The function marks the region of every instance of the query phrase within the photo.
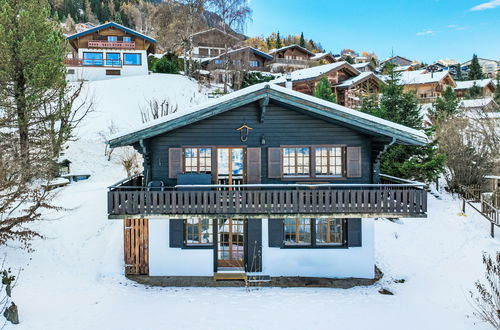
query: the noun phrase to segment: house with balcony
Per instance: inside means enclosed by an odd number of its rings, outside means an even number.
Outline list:
[[[148,73],[147,55],[154,52],[156,40],[112,21],[74,34],[66,37],[71,47],[71,51],[65,60],[67,71],[67,77],[69,81],[84,80],[99,80],[122,76],[143,75]]]
[[[313,58],[317,55],[310,51],[296,44],[291,45],[272,50],[268,53],[273,57],[273,60],[268,63],[269,71],[275,73],[280,73],[289,72],[310,67],[313,62]]]
[[[229,33],[227,33],[217,28],[212,28],[203,31],[197,32],[191,35],[193,48],[191,56],[194,58],[211,58],[216,57],[224,53],[228,50],[235,49],[241,43],[242,39],[236,35]]]
[[[494,80],[490,78],[486,79],[476,80],[460,81],[456,81],[455,92],[458,98],[463,98],[467,95],[467,91],[475,86],[479,87],[481,90],[481,96],[486,98],[491,97],[494,93],[496,88]]]
[[[416,95],[418,102],[422,104],[432,103],[441,95],[449,85],[453,90],[457,86],[455,81],[449,71],[433,72],[429,72],[426,70],[417,70],[413,71],[405,71],[400,73],[399,83],[404,85],[404,91],[414,91]]]
[[[107,143],[112,147],[132,146],[144,157],[143,173],[123,180],[109,187],[107,198],[107,214],[110,221],[124,221],[124,255],[125,273],[154,276],[213,277],[217,279],[245,279],[249,276],[275,277],[375,278],[374,243],[374,218],[427,217],[427,195],[423,184],[386,176],[379,172],[380,155],[392,144],[424,145],[428,142],[425,133],[273,84],[261,83],[169,115],[112,137]]]
[[[329,64],[316,66],[300,70],[294,71],[272,81],[271,82],[284,86],[288,83],[292,89],[306,94],[313,95],[316,84],[320,81],[322,77],[327,77],[336,96],[338,104],[351,108],[355,108],[359,106],[362,98],[369,95],[378,95],[381,87],[384,82],[374,73],[369,71],[365,72],[360,72],[352,65],[344,61]]]

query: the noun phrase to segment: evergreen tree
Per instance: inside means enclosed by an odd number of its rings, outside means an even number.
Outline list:
[[[87,22],[94,23],[92,24],[97,24],[99,23],[98,20],[93,11],[92,8],[91,2],[89,0],[85,0],[84,3],[84,20]]]
[[[273,76],[265,75],[260,72],[244,72],[244,75],[242,83],[241,88],[243,88],[256,84],[273,80],[274,78]]]
[[[350,55],[347,55],[344,59],[347,63],[352,64],[354,64],[355,61],[354,60]]]
[[[276,40],[276,49],[282,48],[283,46],[283,44],[280,36],[280,32],[278,30]]]
[[[176,61],[173,59],[171,54],[167,54],[160,59],[154,62],[152,66],[152,71],[157,73],[161,73],[178,74],[179,72],[179,68],[177,65]]]
[[[459,101],[454,91],[451,86],[447,86],[445,90],[441,96],[437,98],[433,106],[429,111],[428,116],[431,121],[433,125],[439,125],[440,123],[456,113],[458,108]]]
[[[467,90],[464,98],[467,99],[473,99],[482,98],[483,96],[483,91],[481,87],[476,84],[476,82],[474,82],[472,87]]]
[[[468,69],[468,80],[475,80],[484,79],[484,75],[481,67],[479,63],[478,58],[476,54],[474,54]]]
[[[459,81],[465,80],[464,79],[462,73],[461,66],[462,65],[458,64],[456,66],[456,80]]]
[[[300,41],[300,46],[304,48],[306,47],[306,43],[305,41],[303,32],[301,32]]]
[[[500,72],[498,75],[497,73],[496,85],[495,89],[494,96],[493,96],[496,103],[500,105]]]
[[[435,180],[443,170],[445,158],[445,155],[437,153],[437,142],[436,141],[424,146],[392,145],[382,154],[380,162],[380,172],[385,174],[408,179],[420,180],[429,182]],[[382,87],[382,94],[379,107],[374,107],[373,103],[369,106],[362,107],[361,110],[381,118],[416,129],[423,130],[423,119],[420,113],[420,107],[413,92],[404,92],[404,88],[399,82],[399,76],[390,65],[389,68],[389,78]],[[430,138],[431,130],[428,129],[427,133]]]
[[[119,24],[123,25],[122,16],[121,18],[121,14],[118,10],[116,13],[115,11],[114,17],[114,21]]]
[[[323,76],[317,84],[314,89],[313,95],[318,98],[331,102],[336,103],[336,95],[333,93],[331,85],[327,77]]]

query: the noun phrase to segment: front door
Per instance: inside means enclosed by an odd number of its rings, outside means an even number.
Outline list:
[[[244,268],[244,262],[244,223],[244,219],[234,219],[230,218],[228,219],[219,219],[218,222],[217,256],[217,268]]]
[[[240,147],[232,148],[234,147],[227,147],[222,148],[217,148],[217,184],[237,185],[243,183],[244,173],[244,149]],[[227,190],[235,190],[232,187]]]

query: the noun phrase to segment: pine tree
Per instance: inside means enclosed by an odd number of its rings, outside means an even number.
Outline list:
[[[303,32],[301,32],[300,41],[300,46],[304,48],[306,47],[306,43],[305,41]]]
[[[462,73],[461,66],[462,65],[458,64],[456,66],[456,79],[457,81],[461,81],[464,80],[463,77]]]
[[[327,77],[323,76],[317,84],[314,89],[313,95],[318,98],[331,102],[336,103],[336,95],[333,93],[331,85]]]
[[[280,32],[278,30],[276,40],[276,49],[282,48],[283,46],[283,44],[280,36]]]
[[[86,22],[89,22],[94,24],[98,24],[99,22],[92,10],[91,2],[89,0],[85,0],[84,3],[84,18]]]
[[[442,121],[446,120],[457,112],[459,102],[457,97],[454,91],[451,86],[447,86],[445,90],[441,96],[437,98],[433,106],[429,111],[428,116],[431,121],[433,125],[439,125]]]
[[[475,99],[482,98],[483,96],[483,91],[481,87],[476,84],[476,82],[474,82],[472,86],[467,90],[465,95],[464,98],[467,99]]]
[[[347,55],[344,60],[348,63],[350,64],[354,64],[354,59],[349,55]]]
[[[114,17],[114,21],[119,24],[123,25],[122,16],[121,18],[121,14],[118,10],[116,13],[115,11]]]
[[[436,179],[443,170],[445,158],[445,155],[437,153],[437,140],[425,146],[391,145],[387,151],[382,154],[380,164],[380,172],[385,174],[408,179],[420,180],[430,182]],[[361,108],[361,110],[381,118],[416,129],[423,130],[423,119],[420,113],[420,107],[413,92],[404,92],[404,87],[399,82],[399,75],[389,66],[389,78],[383,86],[379,107],[374,107],[373,103],[368,107]],[[430,137],[432,131],[428,130],[426,134]]]
[[[484,75],[482,69],[482,68],[479,63],[478,58],[476,54],[474,54],[469,67],[468,72],[468,80],[475,80],[484,79]]]

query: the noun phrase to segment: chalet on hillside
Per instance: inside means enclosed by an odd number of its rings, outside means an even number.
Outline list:
[[[285,86],[287,78],[292,85],[292,89],[312,96],[316,85],[322,77],[327,77],[332,87],[333,92],[336,94],[338,104],[353,108],[359,106],[361,97],[371,94],[378,94],[383,81],[372,72],[365,72],[361,73],[348,63],[343,61],[330,64],[317,66],[292,72],[271,82]]]
[[[286,46],[278,49],[270,50],[269,55],[273,56],[273,60],[268,64],[269,66],[270,72],[288,72],[309,67],[311,64],[311,59],[316,55],[308,50],[296,44]]]
[[[424,185],[382,175],[379,170],[380,155],[390,144],[423,145],[427,143],[427,135],[419,131],[273,84],[261,83],[188,109],[184,109],[113,137],[108,143],[111,147],[132,146],[144,157],[144,172],[111,186],[108,193],[108,218],[124,222],[124,243],[125,273],[158,276],[213,277],[217,279],[246,279],[249,274],[270,278],[280,277],[375,278],[374,241],[374,218],[426,217],[427,195]]]
[[[473,114],[478,112],[483,113],[491,113],[495,115],[490,118],[494,120],[500,121],[500,106],[495,101],[492,97],[488,97],[484,98],[465,100],[461,100],[459,104],[459,108],[465,111],[466,113],[469,112]]]
[[[201,61],[203,69],[210,73],[210,80],[214,83],[220,84],[224,83],[226,75],[225,72],[227,67],[229,73],[228,74],[229,84],[233,86],[234,89],[239,89],[241,82],[243,73],[247,71],[265,71],[267,63],[272,60],[272,56],[250,46],[239,48],[213,58],[208,58]]]
[[[407,66],[412,64],[413,62],[413,61],[408,59],[401,56],[394,56],[384,60],[381,62],[381,66],[382,66],[386,63],[391,63],[397,66]]]
[[[405,91],[414,91],[419,102],[420,103],[433,103],[439,95],[440,97],[448,85],[453,89],[457,86],[450,73],[446,71],[440,72],[430,73],[425,70],[417,70],[415,71],[406,71],[401,73],[400,84],[404,85]]]
[[[354,68],[361,72],[377,72],[377,69],[375,65],[370,61],[371,62],[367,62],[352,64],[352,65]]]
[[[154,52],[156,40],[152,38],[114,22],[109,22],[66,37],[73,49],[65,61],[67,68],[68,80],[97,80],[110,78],[120,76],[143,75],[148,73],[147,55]]]
[[[192,35],[193,51],[192,57],[197,58],[216,57],[222,54],[226,51],[226,46],[229,50],[235,48],[241,41],[241,39],[233,34],[227,33],[217,28],[213,28],[206,30],[195,33]]]
[[[466,95],[468,90],[474,86],[476,86],[480,88],[482,92],[482,97],[491,97],[494,92],[496,87],[494,81],[490,78],[486,79],[478,80],[460,81],[456,81],[456,85],[455,90],[457,97],[462,98]]]
[[[314,62],[316,62],[321,65],[328,64],[336,62],[336,61],[334,57],[331,53],[316,53],[310,60]]]

